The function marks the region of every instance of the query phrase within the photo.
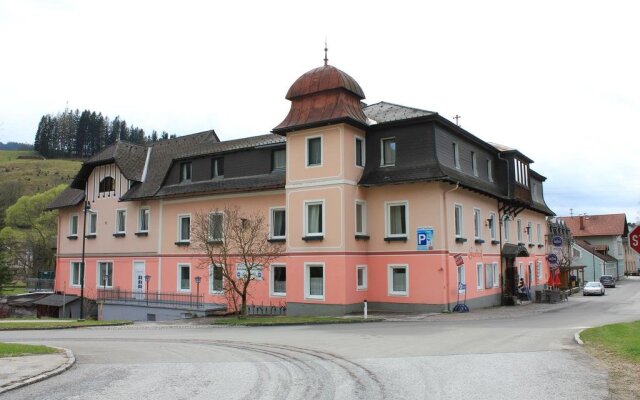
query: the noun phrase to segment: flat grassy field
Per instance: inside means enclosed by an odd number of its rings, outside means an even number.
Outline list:
[[[23,330],[46,329],[53,329],[72,328],[98,326],[122,325],[131,324],[131,321],[113,320],[114,321],[78,320],[50,319],[35,320],[19,319],[4,319],[0,321],[0,330]]]
[[[28,355],[37,354],[49,354],[57,352],[58,350],[50,347],[39,345],[35,345],[12,343],[0,343],[0,358],[5,357],[12,357]]]
[[[635,363],[640,364],[640,321],[628,323],[622,323],[587,329],[581,333],[581,337],[585,344],[599,347],[619,357],[626,359]]]
[[[81,167],[81,161],[75,160],[56,159],[48,160],[26,159],[19,159],[20,156],[34,156],[36,153],[29,151],[12,151],[2,150],[0,153],[0,188],[3,183],[14,182],[20,182],[23,186],[23,195],[30,195],[48,190],[62,183],[67,184],[71,182]]]
[[[26,287],[23,283],[22,285],[8,285],[4,286],[0,292],[0,296],[9,296],[19,294],[26,293]]]
[[[270,317],[254,316],[244,318],[230,317],[223,317],[214,319],[213,324],[218,325],[249,326],[267,326],[290,325],[299,325],[349,323],[378,322],[383,320],[379,318],[371,318],[365,319],[362,317],[329,317],[285,316],[274,316]]]

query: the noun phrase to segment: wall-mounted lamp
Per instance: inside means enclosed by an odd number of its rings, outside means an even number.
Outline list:
[[[486,220],[485,226],[489,227],[491,229],[493,226],[493,218],[490,218]]]

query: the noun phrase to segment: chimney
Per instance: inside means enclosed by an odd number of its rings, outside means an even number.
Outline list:
[[[579,218],[580,224],[580,230],[584,230],[585,229],[584,224],[584,217],[582,214]]]

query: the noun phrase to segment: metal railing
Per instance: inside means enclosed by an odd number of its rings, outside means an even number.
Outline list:
[[[29,278],[26,278],[26,290],[29,292],[48,292],[53,291],[54,287],[54,279]]]
[[[107,289],[99,288],[97,301],[142,305],[151,306],[158,306],[189,309],[200,309],[204,307],[203,299],[204,295],[197,295],[189,293],[173,293],[151,292],[123,290],[116,288],[112,289],[108,288]]]

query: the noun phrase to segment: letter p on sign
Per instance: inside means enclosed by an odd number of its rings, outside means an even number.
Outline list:
[[[640,253],[640,225],[638,225],[629,235],[629,239],[630,247],[638,253]]]

